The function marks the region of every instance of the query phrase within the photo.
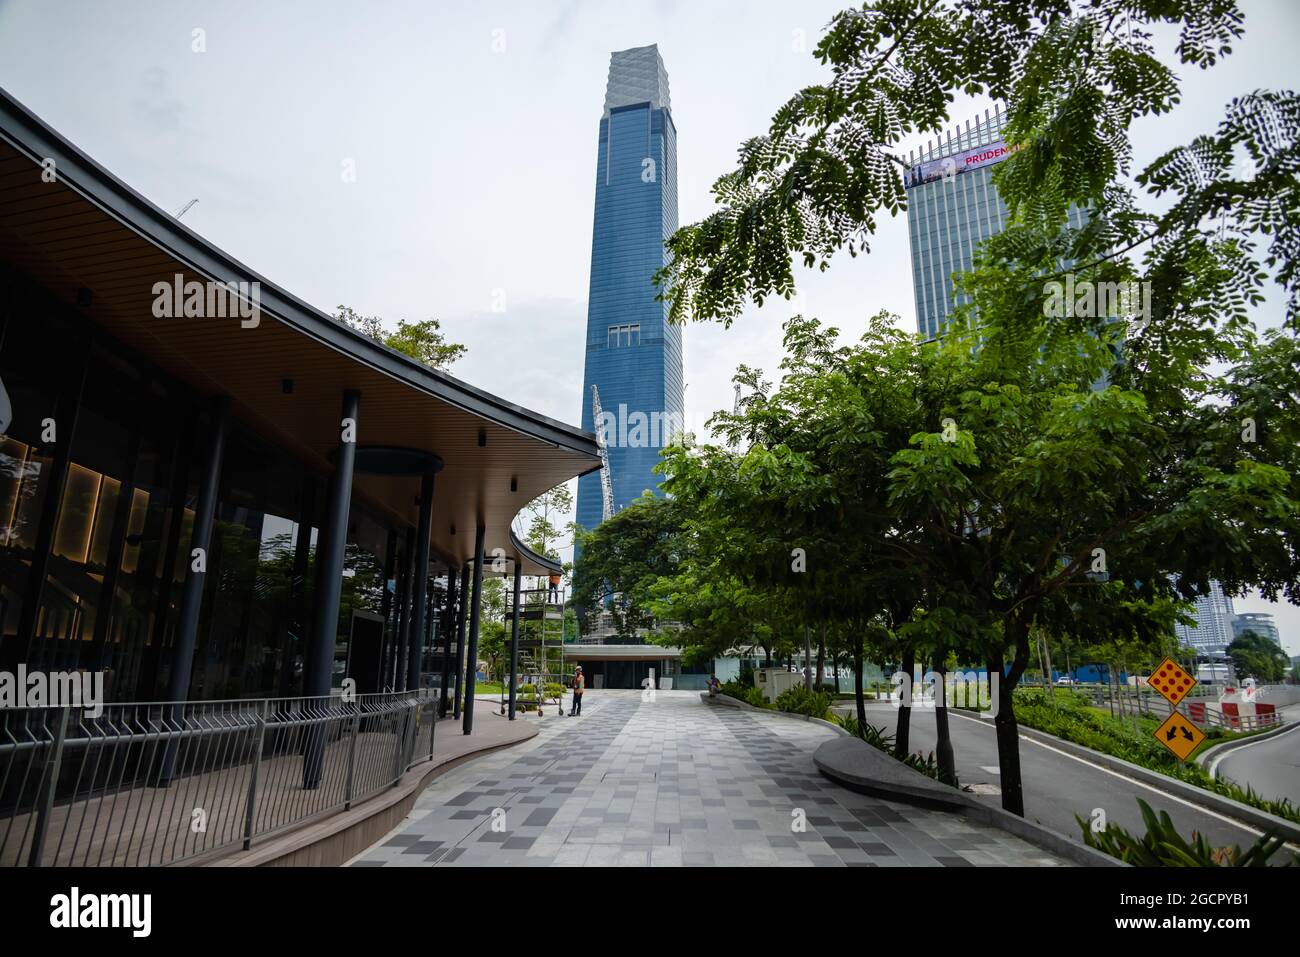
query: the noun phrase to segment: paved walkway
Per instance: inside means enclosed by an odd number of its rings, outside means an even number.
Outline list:
[[[695,692],[658,692],[654,701],[643,701],[639,691],[588,691],[581,718],[527,718],[543,727],[541,735],[524,744],[471,761],[436,780],[421,796],[404,824],[351,862],[355,866],[701,865],[890,866],[1055,865],[1066,863],[1000,830],[970,823],[960,816],[857,795],[823,778],[813,766],[812,751],[834,733],[823,726],[771,715],[706,705]]]

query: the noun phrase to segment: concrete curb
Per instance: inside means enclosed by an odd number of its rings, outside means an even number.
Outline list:
[[[712,697],[706,692],[700,692],[701,698],[708,704],[735,708],[792,719],[815,723],[828,728],[842,736],[850,736],[846,730],[835,723],[814,717],[779,711],[775,709],[759,708],[729,696],[721,694]]]
[[[1081,866],[1100,867],[1128,867],[1125,863],[1102,852],[1071,840],[1049,829],[1003,810],[978,801],[964,792],[933,780],[859,739],[849,736],[822,744],[814,754],[814,762],[823,775],[849,789],[877,797],[928,808],[959,813],[972,822],[994,827],[1012,834],[1035,846]]]
[[[1290,722],[1265,732],[1213,745],[1205,749],[1195,759],[1195,763],[1205,768],[1208,759],[1216,759],[1238,748],[1275,737],[1294,729],[1300,722]]]
[[[1018,730],[1022,737],[1045,744],[1095,764],[1121,773],[1196,804],[1209,808],[1262,831],[1275,830],[1287,841],[1294,844],[1300,843],[1300,825],[1215,793],[1107,754],[1096,751],[1037,730],[1020,726]],[[1259,740],[1253,737],[1247,741]]]

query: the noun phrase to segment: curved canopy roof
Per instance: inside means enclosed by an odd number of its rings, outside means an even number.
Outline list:
[[[73,305],[82,287],[91,290],[90,316],[111,334],[205,395],[226,393],[240,419],[328,474],[338,441],[341,398],[345,388],[361,392],[356,438],[361,444],[422,450],[438,456],[445,465],[436,477],[431,548],[438,561],[456,566],[472,558],[476,523],[484,523],[487,554],[497,548],[522,563],[524,573],[541,575],[557,569],[556,563],[530,552],[511,532],[511,520],[528,501],[560,483],[600,467],[595,436],[475,388],[452,376],[429,368],[341,324],[232,258],[120,181],[0,89],[0,256],[35,278],[60,299]],[[230,318],[154,318],[154,284],[180,275],[187,281],[260,284],[260,321],[251,329]],[[353,488],[364,501],[402,526],[416,525],[419,478],[357,473]],[[291,394],[281,389],[286,378],[295,380]]]

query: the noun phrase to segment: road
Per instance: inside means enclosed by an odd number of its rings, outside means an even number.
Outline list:
[[[1068,837],[1078,839],[1081,833],[1074,815],[1088,820],[1095,809],[1102,808],[1108,820],[1138,835],[1145,832],[1136,798],[1140,797],[1158,812],[1167,811],[1184,837],[1197,830],[1216,846],[1240,845],[1243,849],[1253,843],[1261,832],[1207,808],[1022,736],[1020,751],[1027,817]],[[963,785],[973,785],[982,800],[1000,803],[996,742],[991,720],[964,716],[950,709],[950,732],[955,751],[958,778]],[[936,741],[934,711],[913,710],[910,728],[910,751],[932,752]],[[868,703],[868,723],[895,732],[897,709],[888,703]],[[1293,748],[1300,743],[1299,733],[1290,741]],[[1281,861],[1284,851],[1273,860]]]
[[[1259,795],[1272,799],[1286,798],[1300,805],[1300,723],[1279,735],[1259,741],[1242,744],[1207,766],[1207,770],[1215,769],[1223,776],[1231,779],[1244,787],[1248,783]]]

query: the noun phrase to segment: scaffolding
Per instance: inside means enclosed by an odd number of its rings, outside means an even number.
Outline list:
[[[535,707],[540,717],[547,705],[554,704],[558,715],[564,715],[563,692],[571,687],[574,671],[565,661],[564,623],[565,603],[562,589],[544,587],[520,590],[520,625],[516,671],[517,711],[523,715]],[[509,694],[510,673],[508,663],[501,690],[500,714],[506,714]],[[513,594],[508,592],[504,619],[508,644],[513,621]],[[530,684],[536,691],[527,696],[522,689]],[[550,696],[546,693],[548,686],[552,686]],[[559,694],[554,694],[555,686],[560,688]]]

